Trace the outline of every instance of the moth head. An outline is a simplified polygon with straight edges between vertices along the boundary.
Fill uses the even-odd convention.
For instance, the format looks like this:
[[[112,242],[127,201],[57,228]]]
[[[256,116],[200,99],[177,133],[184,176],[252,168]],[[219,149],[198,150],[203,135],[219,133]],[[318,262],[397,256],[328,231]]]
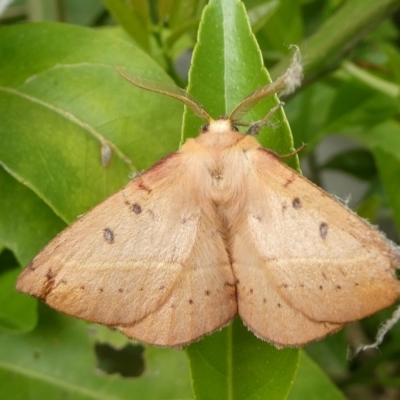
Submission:
[[[203,134],[208,131],[211,124],[218,131],[223,128],[229,127],[230,129],[237,130],[235,125],[260,101],[266,97],[279,93],[286,94],[292,93],[300,84],[303,76],[302,71],[300,51],[297,46],[293,46],[295,50],[290,66],[283,75],[270,84],[263,86],[249,94],[247,97],[236,106],[229,116],[221,117],[215,120],[210,116],[200,102],[189,93],[183,89],[169,83],[153,81],[138,77],[115,65],[114,69],[125,79],[137,87],[172,97],[181,101],[193,111],[197,116],[209,122],[200,129]]]

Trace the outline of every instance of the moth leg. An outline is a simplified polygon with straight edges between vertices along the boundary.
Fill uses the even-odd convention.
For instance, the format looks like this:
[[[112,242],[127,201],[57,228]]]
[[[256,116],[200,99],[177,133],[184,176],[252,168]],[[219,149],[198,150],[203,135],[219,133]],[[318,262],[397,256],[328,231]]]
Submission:
[[[251,135],[257,135],[263,126],[267,126],[273,129],[276,126],[269,121],[269,120],[274,113],[285,104],[283,102],[279,102],[277,105],[270,109],[270,110],[265,117],[261,120],[248,124],[250,126],[246,133],[246,134]]]

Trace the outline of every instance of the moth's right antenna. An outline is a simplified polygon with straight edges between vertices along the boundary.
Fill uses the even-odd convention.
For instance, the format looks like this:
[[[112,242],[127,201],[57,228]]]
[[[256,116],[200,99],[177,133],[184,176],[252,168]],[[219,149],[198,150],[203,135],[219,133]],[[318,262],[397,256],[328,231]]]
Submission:
[[[191,109],[196,115],[205,120],[211,123],[212,119],[201,104],[191,95],[186,91],[170,83],[149,80],[142,78],[136,76],[117,66],[114,66],[114,69],[125,79],[129,82],[138,87],[151,91],[163,94],[177,99],[181,101]]]
[[[301,61],[301,56],[299,48],[297,46],[293,46],[295,50],[290,66],[283,75],[273,82],[256,90],[246,97],[242,102],[237,105],[228,118],[233,122],[240,121],[258,102],[267,97],[276,93],[280,93],[283,95],[291,94],[301,83],[303,76]]]

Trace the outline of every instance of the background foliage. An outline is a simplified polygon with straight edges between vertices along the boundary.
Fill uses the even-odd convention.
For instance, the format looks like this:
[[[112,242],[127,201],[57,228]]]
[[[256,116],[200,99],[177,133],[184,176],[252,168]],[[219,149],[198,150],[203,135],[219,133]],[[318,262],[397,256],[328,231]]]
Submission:
[[[291,126],[295,148],[305,141],[309,147],[301,153],[303,168],[312,180],[339,195],[357,191],[352,203],[361,215],[380,225],[394,241],[400,228],[400,127],[398,119],[400,85],[399,24],[399,0],[246,0],[243,4],[235,0],[211,1],[203,13],[206,1],[185,0],[133,1],[111,0],[31,2],[30,19],[61,19],[71,24],[48,22],[20,24],[21,14],[4,13],[0,30],[0,397],[10,399],[129,399],[227,398],[238,399],[383,399],[400,397],[399,363],[400,327],[395,326],[377,352],[367,352],[350,361],[346,356],[347,348],[372,340],[380,323],[390,316],[392,310],[383,311],[301,351],[294,349],[279,350],[253,337],[237,318],[231,326],[189,347],[186,351],[153,348],[128,340],[117,333],[60,314],[33,299],[14,292],[14,282],[21,268],[68,223],[128,182],[130,173],[145,169],[162,156],[176,149],[184,138],[195,135],[201,122],[190,113],[185,113],[181,130],[183,107],[172,100],[133,88],[118,76],[111,66],[118,65],[139,76],[186,86],[185,61],[192,58],[189,89],[214,117],[225,113],[245,95],[270,79],[261,66],[263,62],[274,78],[284,71],[290,57],[290,43],[301,47],[305,70],[304,86],[291,98],[286,100],[285,112]],[[274,130],[264,129],[259,138],[263,145],[285,154],[293,147],[291,134],[282,111]],[[267,99],[249,117],[260,118],[276,99]],[[200,45],[191,53],[198,39]]]

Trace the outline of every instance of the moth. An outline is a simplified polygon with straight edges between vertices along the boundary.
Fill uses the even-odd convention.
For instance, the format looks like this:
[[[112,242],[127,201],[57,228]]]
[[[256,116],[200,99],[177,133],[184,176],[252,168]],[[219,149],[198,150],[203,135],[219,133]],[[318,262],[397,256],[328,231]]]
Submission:
[[[240,119],[262,98],[293,88],[298,84],[302,72],[297,51],[292,64],[280,78],[252,93],[235,108],[229,116],[214,120],[194,98],[182,89],[163,83],[148,81],[118,70],[126,79],[138,87],[172,96],[182,101],[207,122],[197,138],[187,140],[181,149],[167,156],[79,219],[55,238],[25,269],[18,278],[16,289],[36,297],[59,311],[79,318],[117,328],[127,336],[153,345],[181,347],[225,326],[238,314],[246,325],[256,336],[279,347],[303,345],[337,331],[345,324],[365,317],[391,305],[399,298],[400,286],[394,272],[400,265],[400,250],[375,229],[321,189],[281,162],[279,155],[261,146],[254,136],[262,126],[267,124],[271,112],[262,120],[251,124],[247,134],[239,132]]]

